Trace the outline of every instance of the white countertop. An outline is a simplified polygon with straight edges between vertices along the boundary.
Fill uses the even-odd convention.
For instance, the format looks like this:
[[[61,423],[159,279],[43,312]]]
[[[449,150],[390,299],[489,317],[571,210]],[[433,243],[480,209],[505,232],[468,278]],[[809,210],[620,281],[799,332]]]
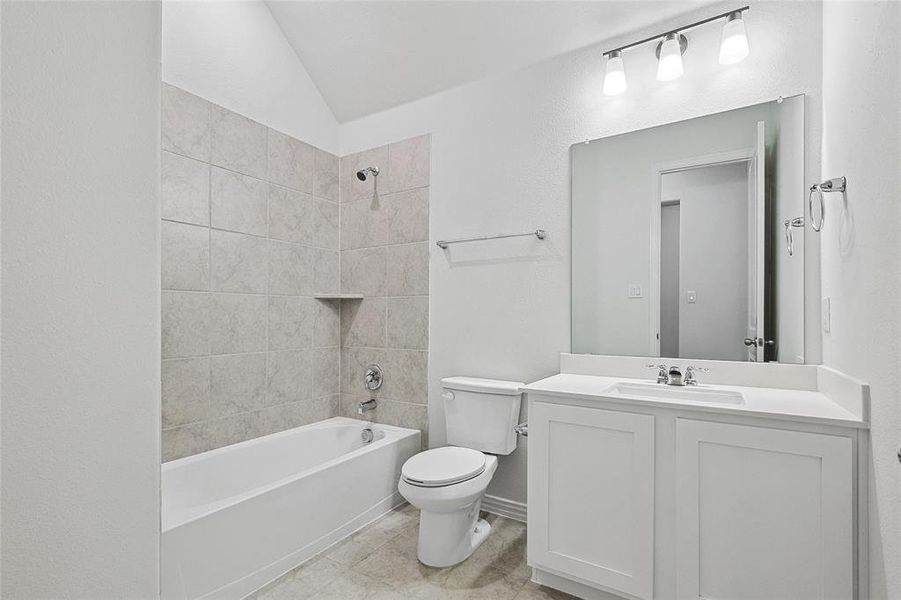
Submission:
[[[700,385],[693,389],[710,389],[740,392],[744,398],[744,404],[737,404],[656,398],[624,397],[620,395],[608,395],[604,392],[617,383],[635,383],[656,385],[655,380],[565,373],[552,376],[524,386],[522,390],[527,393],[539,393],[580,400],[593,400],[609,403],[654,407],[675,408],[701,412],[749,416],[860,428],[868,428],[866,422],[834,401],[825,393],[818,391],[743,386],[715,385]]]

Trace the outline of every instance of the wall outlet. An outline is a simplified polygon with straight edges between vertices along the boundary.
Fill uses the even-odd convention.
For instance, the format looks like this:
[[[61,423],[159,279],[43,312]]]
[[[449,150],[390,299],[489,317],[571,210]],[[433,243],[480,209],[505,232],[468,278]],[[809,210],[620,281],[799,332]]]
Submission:
[[[642,287],[640,284],[629,284],[628,286],[627,297],[630,299],[643,298]]]
[[[821,312],[823,331],[825,333],[831,333],[831,297],[824,297],[822,303],[822,314]]]
[[[693,290],[689,290],[686,292],[687,298],[687,303],[692,304],[696,303],[697,301],[697,292]]]

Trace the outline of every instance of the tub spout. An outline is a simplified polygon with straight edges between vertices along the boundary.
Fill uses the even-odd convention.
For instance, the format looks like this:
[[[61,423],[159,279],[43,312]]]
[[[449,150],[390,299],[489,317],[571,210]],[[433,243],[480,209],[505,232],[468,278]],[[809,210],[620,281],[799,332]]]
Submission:
[[[359,403],[357,410],[358,414],[362,415],[363,414],[377,408],[377,402],[374,398],[367,401]]]

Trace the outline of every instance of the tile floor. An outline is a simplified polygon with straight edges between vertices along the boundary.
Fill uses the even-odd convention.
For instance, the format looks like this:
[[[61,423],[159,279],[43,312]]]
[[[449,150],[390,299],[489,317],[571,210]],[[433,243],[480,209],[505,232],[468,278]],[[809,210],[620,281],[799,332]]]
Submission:
[[[418,511],[409,505],[404,505],[318,555],[252,595],[250,600],[384,600],[406,598],[418,600],[446,599],[487,600],[563,600],[575,597],[529,582],[530,570],[526,564],[526,524],[494,515],[482,515],[493,525],[491,535],[469,559],[454,567],[440,569],[428,567],[419,563],[416,556],[419,518]]]

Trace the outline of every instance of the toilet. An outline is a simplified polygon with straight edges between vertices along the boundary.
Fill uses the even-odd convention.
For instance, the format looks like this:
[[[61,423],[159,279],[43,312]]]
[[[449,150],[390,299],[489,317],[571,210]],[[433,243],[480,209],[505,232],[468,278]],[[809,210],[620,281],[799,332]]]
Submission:
[[[442,380],[447,446],[423,451],[408,459],[402,467],[398,490],[409,503],[420,510],[420,525],[417,555],[422,564],[435,567],[447,567],[460,563],[470,556],[490,534],[491,525],[479,517],[482,498],[497,468],[497,455],[508,455],[516,449],[517,435],[513,430],[518,420],[521,402],[521,382],[465,377],[449,377]]]

